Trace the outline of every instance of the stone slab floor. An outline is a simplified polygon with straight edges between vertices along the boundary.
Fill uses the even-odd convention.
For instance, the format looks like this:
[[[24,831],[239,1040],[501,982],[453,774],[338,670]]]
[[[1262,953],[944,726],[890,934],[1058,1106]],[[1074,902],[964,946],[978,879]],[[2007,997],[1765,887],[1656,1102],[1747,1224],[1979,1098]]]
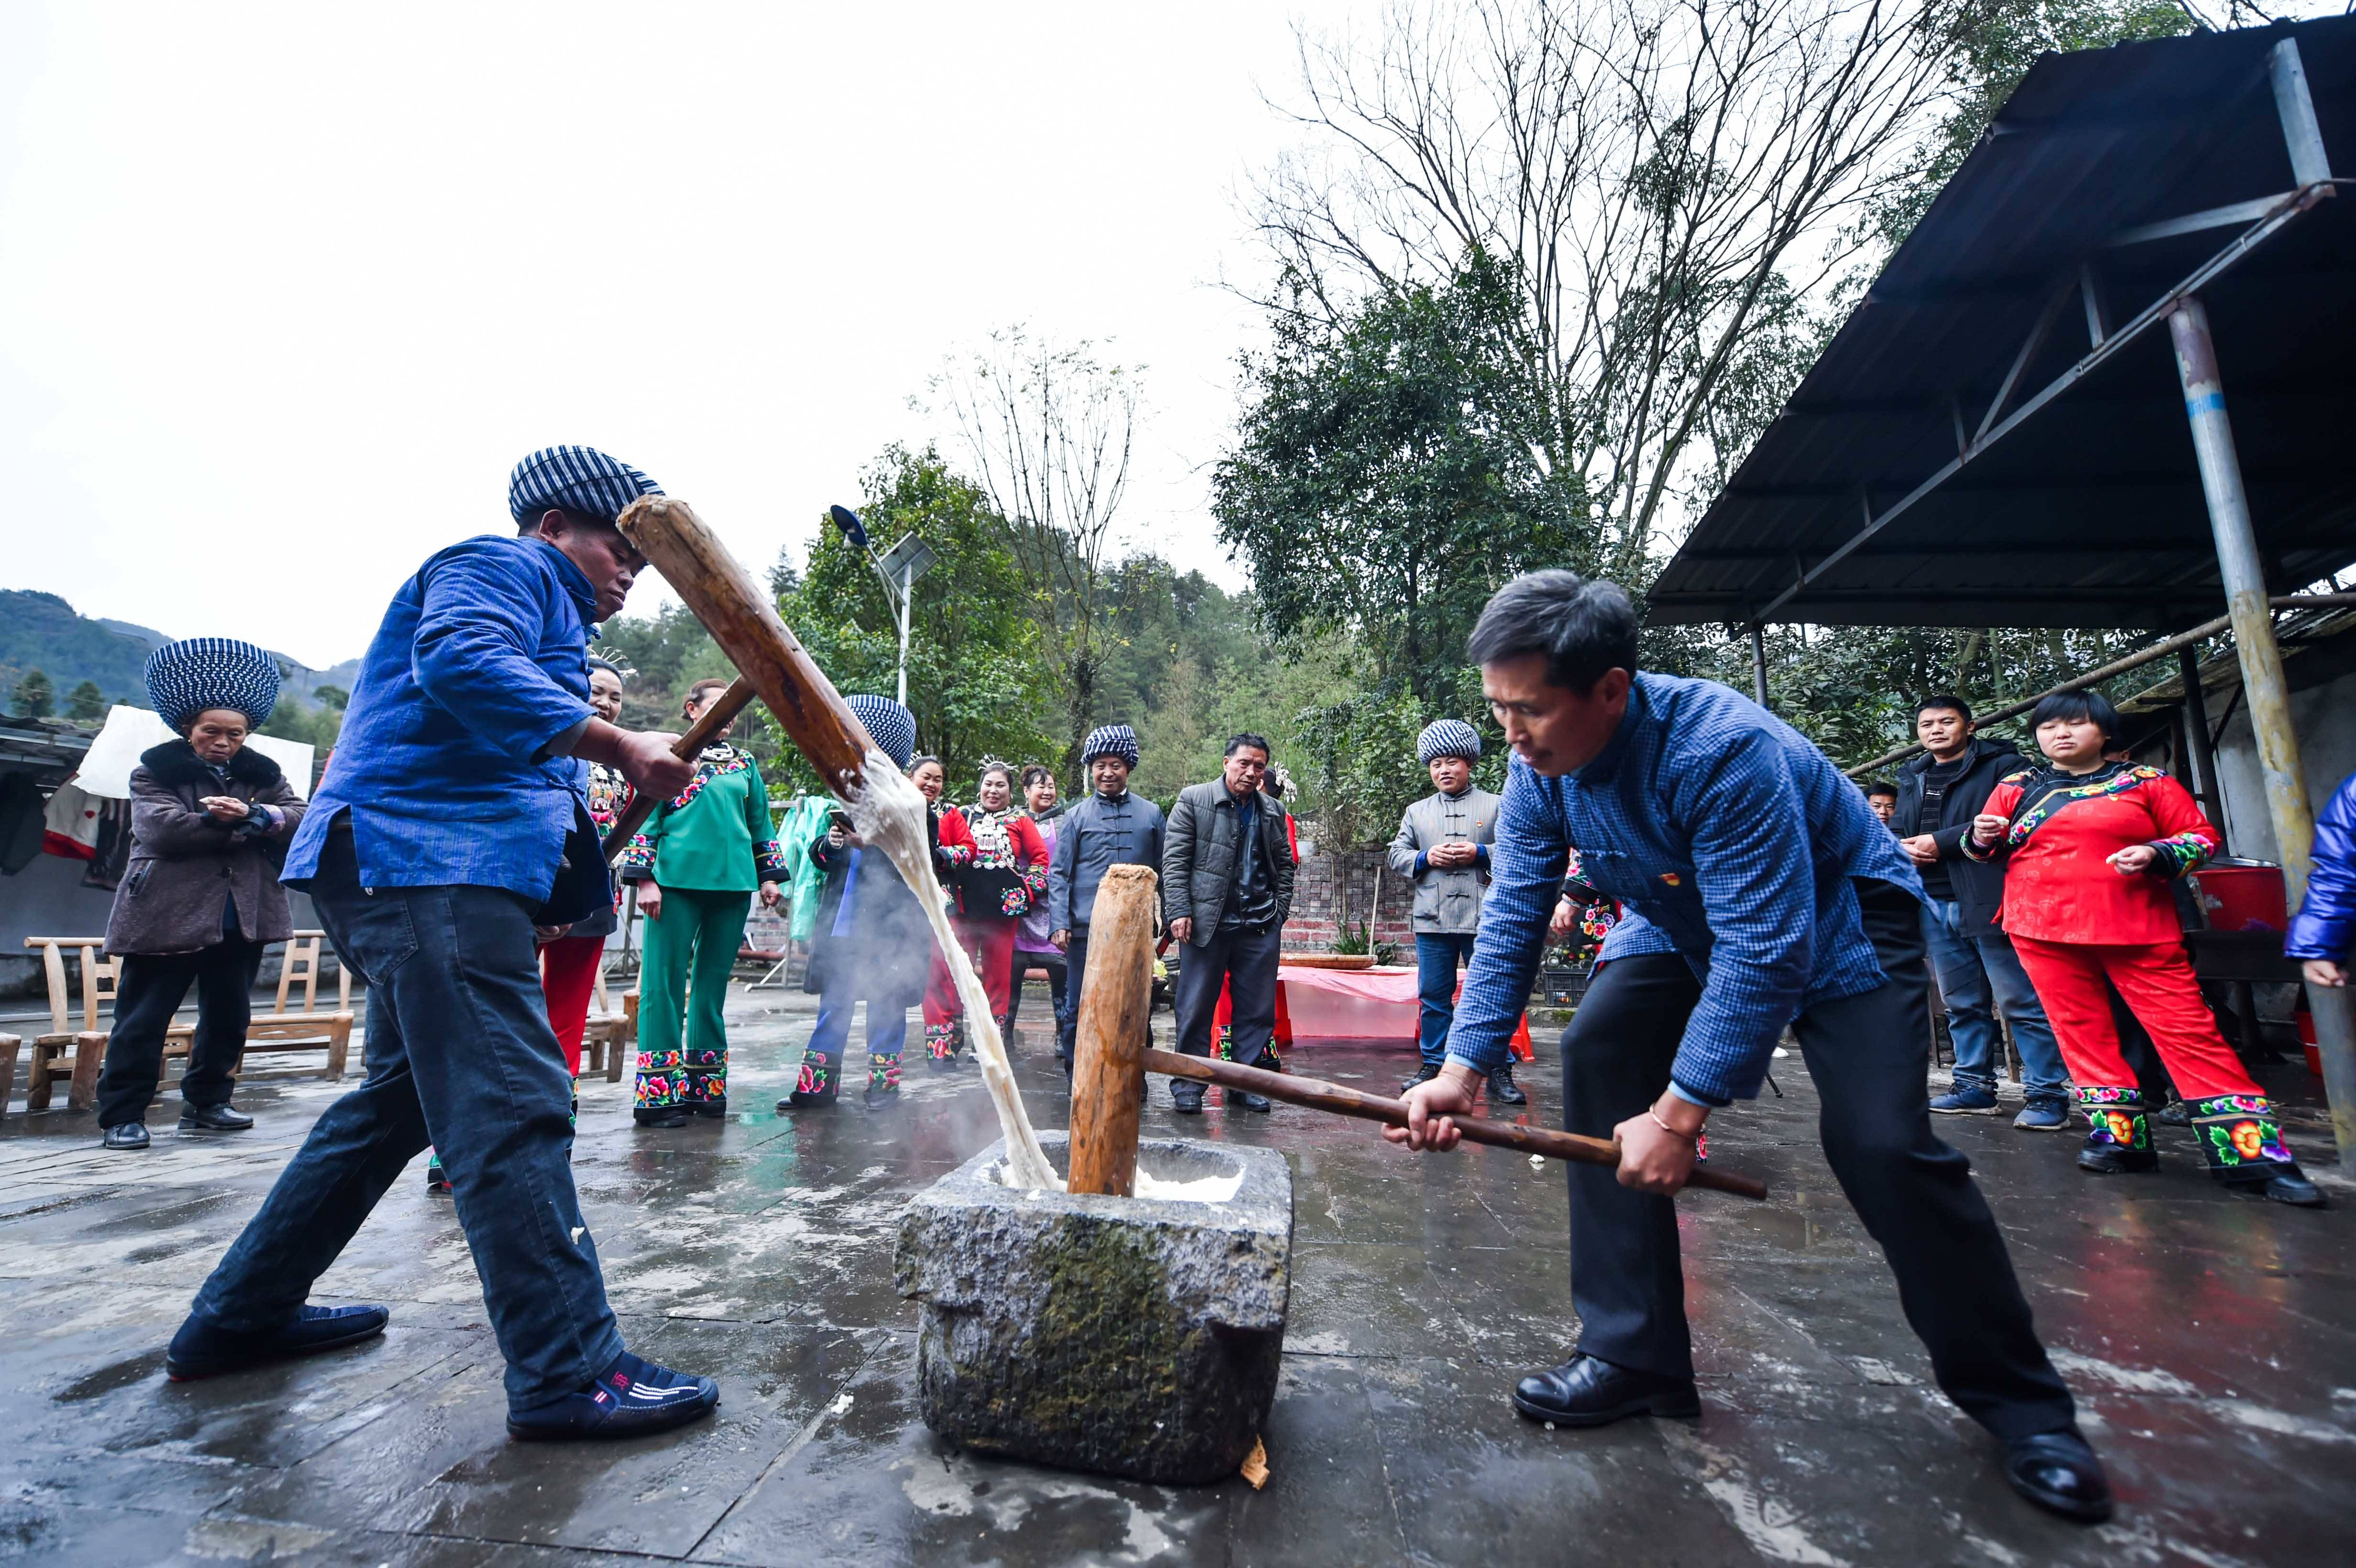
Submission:
[[[1158,1083],[1146,1131],[1278,1146],[1297,1173],[1296,1285],[1265,1488],[1152,1488],[946,1452],[916,1419],[912,1309],[889,1286],[894,1215],[906,1198],[996,1136],[977,1075],[915,1073],[901,1104],[782,1119],[772,1113],[812,1020],[807,998],[769,990],[733,999],[735,1115],[676,1132],[633,1131],[626,1083],[584,1083],[575,1168],[632,1347],[723,1383],[716,1420],[630,1445],[557,1448],[507,1442],[497,1356],[461,1231],[412,1167],[321,1286],[320,1299],[391,1303],[390,1333],[361,1349],[209,1383],[167,1386],[159,1362],[188,1298],[336,1087],[284,1076],[240,1091],[260,1125],[243,1136],[179,1138],[167,1096],[152,1153],[102,1154],[91,1117],[13,1112],[0,1122],[0,1560],[89,1564],[293,1562],[321,1564],[926,1563],[1666,1563],[2326,1564],[2356,1559],[2356,1190],[2321,1214],[2240,1200],[2205,1185],[2184,1131],[2164,1131],[2168,1169],[2154,1179],[2094,1181],[2072,1170],[2072,1142],[1974,1117],[1944,1129],[1972,1155],[2124,1501],[2115,1524],[2088,1531],[2036,1515],[2006,1490],[1984,1439],[1934,1392],[1877,1255],[1833,1188],[1810,1136],[1815,1100],[1796,1058],[1780,1074],[1785,1093],[1719,1119],[1716,1157],[1774,1181],[1768,1205],[1698,1194],[1681,1204],[1706,1411],[1700,1419],[1551,1433],[1516,1419],[1504,1399],[1513,1379],[1569,1343],[1562,1175],[1495,1150],[1410,1157],[1358,1125],[1281,1106],[1269,1118],[1220,1109],[1182,1125]],[[1037,1121],[1062,1126],[1066,1099],[1043,1032],[1027,1033],[1017,1067]],[[1305,1051],[1302,1070],[1387,1089],[1407,1060],[1391,1051]],[[2326,1163],[2311,1079],[2285,1067],[2271,1087],[2303,1099],[2291,1136],[2312,1167]],[[1539,1117],[1558,1115],[1558,1071],[1545,1059],[1524,1073]]]

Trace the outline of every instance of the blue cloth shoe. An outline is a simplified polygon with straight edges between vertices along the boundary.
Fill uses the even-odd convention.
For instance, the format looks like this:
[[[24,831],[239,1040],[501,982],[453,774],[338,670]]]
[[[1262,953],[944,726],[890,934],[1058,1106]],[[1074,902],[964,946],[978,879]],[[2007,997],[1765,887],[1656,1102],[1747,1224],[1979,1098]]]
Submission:
[[[382,1334],[389,1318],[389,1309],[376,1305],[327,1307],[305,1305],[294,1321],[278,1329],[257,1332],[228,1331],[192,1313],[178,1330],[168,1348],[165,1366],[170,1381],[196,1381],[348,1346]]]
[[[599,1440],[633,1437],[666,1431],[702,1418],[717,1406],[720,1392],[714,1380],[683,1374],[626,1353],[588,1386],[551,1403],[509,1413],[507,1425],[511,1437],[524,1441]]]
[[[2067,1130],[2071,1125],[2070,1112],[2063,1102],[2032,1100],[2027,1104],[2011,1124],[2017,1130],[2051,1131]]]
[[[1928,1109],[1934,1114],[1955,1115],[1996,1115],[1999,1106],[1993,1091],[1978,1088],[1964,1088],[1930,1099]]]

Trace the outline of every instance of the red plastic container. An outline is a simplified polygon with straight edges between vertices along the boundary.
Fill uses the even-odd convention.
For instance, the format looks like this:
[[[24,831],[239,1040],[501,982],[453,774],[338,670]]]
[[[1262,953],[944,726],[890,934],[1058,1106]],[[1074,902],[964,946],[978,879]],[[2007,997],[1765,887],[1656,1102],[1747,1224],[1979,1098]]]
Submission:
[[[2284,875],[2279,866],[2266,864],[2211,865],[2194,874],[2201,902],[2211,929],[2222,932],[2269,931],[2286,933],[2288,919]]]

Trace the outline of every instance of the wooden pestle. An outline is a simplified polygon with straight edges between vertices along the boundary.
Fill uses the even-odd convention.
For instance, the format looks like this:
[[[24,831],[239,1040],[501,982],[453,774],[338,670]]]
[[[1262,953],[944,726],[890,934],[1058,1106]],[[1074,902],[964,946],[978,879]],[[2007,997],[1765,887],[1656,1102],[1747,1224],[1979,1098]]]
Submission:
[[[1107,869],[1098,888],[1090,922],[1088,956],[1077,1008],[1067,1191],[1132,1196],[1145,1079],[1141,1058],[1150,1036],[1153,933],[1159,878],[1148,866],[1124,864]]]
[[[1141,1069],[1258,1094],[1314,1109],[1396,1126],[1408,1125],[1405,1101],[1375,1096],[1334,1083],[1150,1048],[1142,1052]],[[1619,1147],[1611,1141],[1517,1124],[1462,1116],[1452,1118],[1463,1139],[1535,1155],[1597,1165],[1618,1166]],[[1761,1200],[1769,1195],[1763,1180],[1700,1165],[1696,1167],[1687,1184]]]
[[[749,681],[740,675],[698,719],[672,747],[673,755],[691,762],[750,704],[755,694]],[[645,824],[658,802],[657,797],[635,792],[631,801],[605,837],[609,861],[620,859],[633,835]]]
[[[780,618],[771,597],[762,592],[684,500],[650,495],[632,503],[616,520],[620,531],[664,577],[737,668],[836,796],[849,802],[863,788],[865,754],[874,745],[862,723]]]

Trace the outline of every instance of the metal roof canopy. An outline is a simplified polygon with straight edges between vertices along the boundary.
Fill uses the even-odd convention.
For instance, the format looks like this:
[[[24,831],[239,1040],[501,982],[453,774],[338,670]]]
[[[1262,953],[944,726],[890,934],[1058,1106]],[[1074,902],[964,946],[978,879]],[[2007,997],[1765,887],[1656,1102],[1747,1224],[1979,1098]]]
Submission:
[[[2332,176],[2325,148],[2356,149],[2356,19],[2340,17],[2041,57],[1650,591],[1652,622],[2178,628],[2220,613],[2225,597],[2167,318],[2184,295],[2205,302],[2268,586],[2284,593],[2356,562],[2356,187]]]

